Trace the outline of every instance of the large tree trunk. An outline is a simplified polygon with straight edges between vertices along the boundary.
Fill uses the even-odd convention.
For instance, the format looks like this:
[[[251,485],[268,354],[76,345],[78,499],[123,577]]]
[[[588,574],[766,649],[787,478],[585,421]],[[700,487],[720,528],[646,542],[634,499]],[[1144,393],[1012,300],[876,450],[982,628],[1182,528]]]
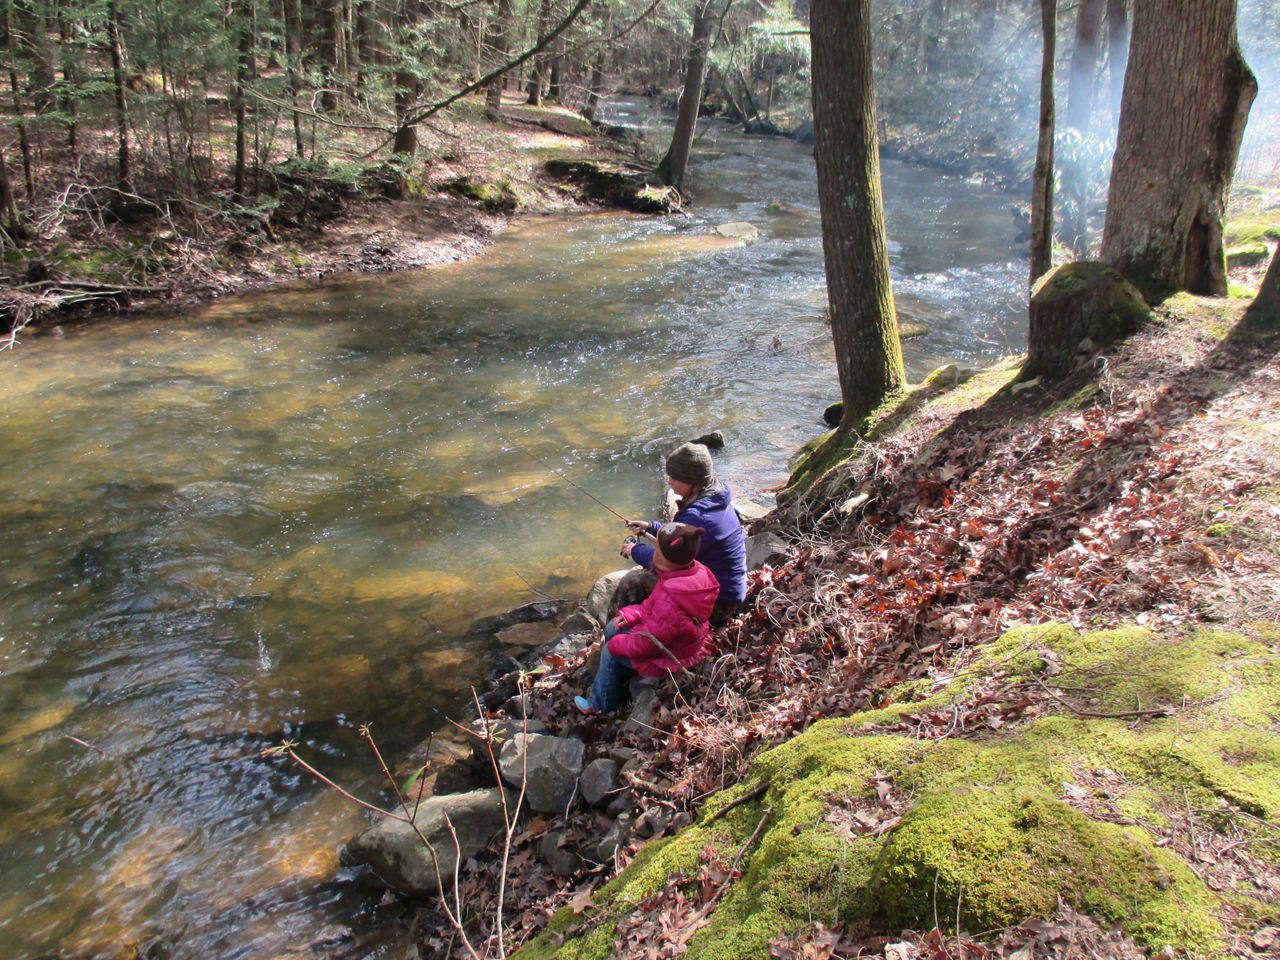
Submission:
[[[1084,135],[1089,133],[1095,97],[1095,83],[1101,51],[1100,37],[1105,0],[1080,0],[1077,15],[1075,38],[1069,69],[1066,125]]]
[[[812,88],[816,163],[829,305],[843,405],[842,434],[856,428],[887,394],[902,387],[905,377],[891,283],[881,188],[871,42],[870,0],[813,0],[810,11],[813,72]]]
[[[1280,246],[1277,247],[1268,270],[1258,294],[1248,309],[1247,316],[1250,320],[1256,320],[1268,326],[1280,326]]]
[[[669,149],[657,168],[657,173],[663,183],[681,189],[693,140],[700,108],[712,27],[714,22],[712,11],[713,0],[695,0],[691,42],[685,62],[685,83],[679,106],[673,137]]]
[[[1128,58],[1129,38],[1128,0],[1107,0],[1107,29],[1109,94],[1108,101],[1114,123],[1119,117]]]
[[[1055,94],[1054,89],[1057,0],[1040,0],[1043,38],[1038,145],[1034,168],[1031,209],[1030,270],[1030,285],[1052,268],[1053,258],[1054,194],[1054,162]]]
[[[1257,89],[1256,80],[1243,59],[1236,38],[1235,0],[1201,0],[1191,5],[1178,0],[1142,0],[1136,6],[1103,240],[1102,260],[1114,266],[1152,300],[1178,290],[1225,296],[1227,287],[1221,220],[1248,113]]]
[[[542,100],[542,89],[548,68],[549,56],[545,53],[540,53],[534,59],[528,85],[528,98],[527,103],[533,106],[541,106]],[[550,27],[553,0],[541,0],[537,25],[537,31],[539,38],[543,37]]]

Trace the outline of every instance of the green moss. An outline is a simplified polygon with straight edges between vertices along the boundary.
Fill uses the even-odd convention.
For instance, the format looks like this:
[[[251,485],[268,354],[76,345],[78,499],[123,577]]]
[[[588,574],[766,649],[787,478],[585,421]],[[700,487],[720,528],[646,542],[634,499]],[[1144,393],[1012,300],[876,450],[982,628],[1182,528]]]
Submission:
[[[1260,240],[1256,240],[1227,248],[1225,256],[1228,269],[1257,266],[1268,261],[1271,255],[1270,248]]]
[[[1224,538],[1230,535],[1233,529],[1233,525],[1228,523],[1215,523],[1207,527],[1205,531],[1207,536],[1217,538]]]
[[[1247,217],[1233,218],[1224,225],[1224,243],[1228,249],[1262,243],[1268,240],[1272,242],[1280,241],[1280,215],[1273,211],[1269,213],[1256,213]]]
[[[469,176],[462,176],[446,182],[444,188],[457,195],[473,201],[489,212],[512,212],[518,207],[518,199],[509,181],[504,179],[496,182],[481,181]]]
[[[1167,947],[1203,956],[1222,953],[1224,898],[1245,919],[1263,923],[1275,911],[1246,894],[1217,894],[1153,834],[1190,809],[1246,812],[1273,821],[1280,813],[1280,660],[1280,627],[1264,623],[1247,636],[1203,631],[1168,638],[1137,628],[1082,635],[1063,625],[1047,625],[1013,630],[982,650],[975,662],[949,679],[899,687],[885,708],[823,722],[755,759],[748,782],[708,800],[701,819],[670,842],[655,844],[598,894],[587,917],[561,911],[541,937],[512,957],[604,958],[613,950],[616,922],[711,845],[727,863],[742,851],[743,873],[689,944],[689,960],[765,959],[770,938],[821,923],[862,921],[887,934],[934,926],[994,929],[1053,914],[1059,901],[1121,926],[1152,954]],[[970,704],[998,677],[1001,686],[1039,680],[1062,690],[1063,712],[993,731],[987,739],[925,741],[883,729],[906,716]],[[887,830],[858,833],[854,813],[900,819]],[[770,784],[763,797],[715,816],[754,783]],[[876,786],[888,777],[900,805],[882,807]],[[1117,826],[1116,815],[1139,825]],[[1105,820],[1089,813],[1113,811]]]

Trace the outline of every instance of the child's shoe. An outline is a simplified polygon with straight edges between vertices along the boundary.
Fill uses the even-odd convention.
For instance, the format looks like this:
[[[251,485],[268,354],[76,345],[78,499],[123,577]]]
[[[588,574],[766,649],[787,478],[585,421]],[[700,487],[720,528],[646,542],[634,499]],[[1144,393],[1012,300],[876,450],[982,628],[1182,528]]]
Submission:
[[[598,713],[599,711],[592,707],[590,700],[580,695],[574,697],[574,704],[580,712],[585,715],[593,715]]]

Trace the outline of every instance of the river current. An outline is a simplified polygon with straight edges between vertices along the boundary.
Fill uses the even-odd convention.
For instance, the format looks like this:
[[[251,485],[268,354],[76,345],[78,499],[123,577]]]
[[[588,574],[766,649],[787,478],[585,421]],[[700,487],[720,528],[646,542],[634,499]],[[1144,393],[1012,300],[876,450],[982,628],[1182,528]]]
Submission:
[[[394,757],[459,713],[493,654],[465,639],[471,620],[546,595],[579,597],[595,577],[617,567],[622,525],[581,490],[627,515],[650,515],[661,498],[663,455],[683,439],[720,428],[728,440],[716,463],[738,497],[767,502],[795,448],[822,430],[822,408],[839,396],[828,326],[812,151],[789,141],[746,138],[715,125],[700,135],[690,165],[691,215],[651,218],[606,214],[521,221],[477,260],[418,272],[241,296],[176,316],[158,314],[30,332],[0,363],[0,775],[0,954],[11,958],[148,956],[207,960],[389,951],[361,938],[396,916],[337,862],[336,846],[365,820],[297,767],[262,752],[287,738],[323,770],[370,798],[380,781],[357,727],[370,722],[382,750]],[[928,324],[929,334],[904,345],[912,380],[945,361],[972,367],[1024,347],[1026,252],[1015,245],[1009,197],[937,173],[885,162],[884,179],[893,276],[901,320]],[[747,243],[716,237],[711,227],[738,220],[756,225],[760,238]]]

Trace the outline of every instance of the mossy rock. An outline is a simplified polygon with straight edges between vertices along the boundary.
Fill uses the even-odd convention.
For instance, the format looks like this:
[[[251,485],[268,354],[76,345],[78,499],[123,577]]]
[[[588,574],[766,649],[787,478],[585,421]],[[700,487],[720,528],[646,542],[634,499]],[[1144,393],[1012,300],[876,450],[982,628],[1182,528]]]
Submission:
[[[461,176],[443,183],[443,189],[475,202],[486,212],[497,213],[513,212],[518,206],[518,199],[509,182],[504,180],[494,183],[479,180],[470,176]]]
[[[680,203],[679,193],[670,188],[649,184],[643,175],[620,166],[587,160],[551,159],[544,164],[544,171],[554,179],[571,185],[582,202],[607,204],[642,213],[665,213],[677,208]]]
[[[1272,253],[1267,245],[1261,241],[1257,241],[1232,247],[1226,250],[1226,261],[1228,269],[1253,267],[1268,262]]]
[[[888,707],[818,724],[754,760],[748,781],[709,799],[700,820],[673,838],[652,845],[595,896],[585,916],[563,909],[515,958],[604,958],[615,948],[615,925],[683,870],[693,897],[700,856],[712,849],[725,861],[744,850],[741,874],[688,945],[689,960],[769,958],[771,938],[805,931],[812,922],[857,924],[869,932],[897,937],[904,928],[961,927],[972,933],[1052,916],[1060,902],[1122,928],[1148,951],[1219,957],[1228,943],[1223,916],[1249,928],[1276,914],[1265,892],[1244,884],[1219,894],[1169,844],[1187,809],[1210,811],[1232,823],[1236,811],[1268,821],[1280,814],[1280,661],[1274,624],[1248,636],[1204,631],[1166,638],[1138,628],[1083,635],[1063,625],[1017,629],[987,646],[980,659],[938,692],[918,683],[897,688]],[[962,710],[988,695],[995,676],[1004,687],[1039,676],[1066,692],[1088,686],[1090,718],[1068,711],[993,730],[982,738],[926,741],[892,729],[904,717]],[[757,783],[766,788],[760,797],[717,815]],[[1254,854],[1277,860],[1274,845],[1258,845]],[[888,782],[897,800],[886,806],[879,790]]]
[[[1061,265],[1040,279],[1033,289],[1029,306],[1028,355],[1019,379],[1027,380],[1039,377],[1058,379],[1071,372],[1081,359],[1136,332],[1150,319],[1150,311],[1140,292],[1111,267],[1097,262],[1075,262]]]

